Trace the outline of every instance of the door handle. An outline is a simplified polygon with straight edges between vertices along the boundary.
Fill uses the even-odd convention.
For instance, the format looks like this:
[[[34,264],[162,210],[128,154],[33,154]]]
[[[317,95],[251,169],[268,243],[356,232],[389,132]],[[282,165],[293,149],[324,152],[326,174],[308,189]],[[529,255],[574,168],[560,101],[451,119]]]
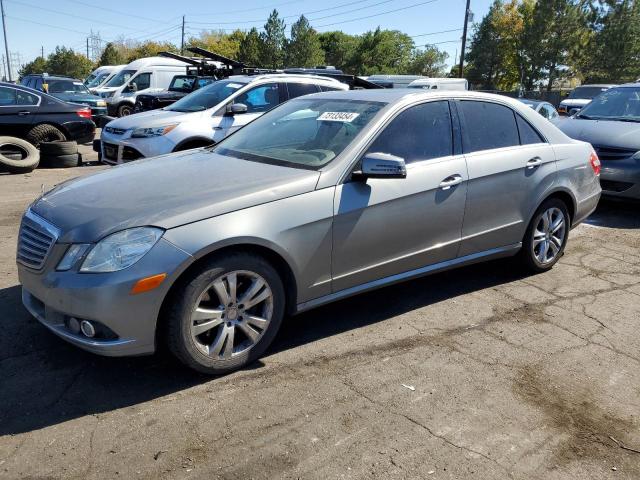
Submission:
[[[527,169],[532,169],[539,166],[543,163],[542,159],[539,157],[534,157],[529,160],[526,165],[527,165]]]
[[[28,111],[21,111],[17,113],[19,114],[17,115],[22,116],[28,115],[32,112]]]
[[[457,174],[450,176],[446,178],[439,184],[439,188],[443,190],[447,190],[454,186],[455,186],[463,182],[463,179],[461,175]]]

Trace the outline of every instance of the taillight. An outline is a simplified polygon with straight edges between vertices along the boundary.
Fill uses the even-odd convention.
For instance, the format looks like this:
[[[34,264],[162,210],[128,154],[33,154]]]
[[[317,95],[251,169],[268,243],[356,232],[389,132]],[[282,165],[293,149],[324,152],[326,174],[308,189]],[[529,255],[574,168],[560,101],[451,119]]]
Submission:
[[[91,112],[90,108],[84,108],[76,111],[77,115],[83,118],[91,119]]]
[[[590,157],[590,164],[596,176],[600,175],[601,169],[601,163],[598,156],[595,151],[592,151]]]

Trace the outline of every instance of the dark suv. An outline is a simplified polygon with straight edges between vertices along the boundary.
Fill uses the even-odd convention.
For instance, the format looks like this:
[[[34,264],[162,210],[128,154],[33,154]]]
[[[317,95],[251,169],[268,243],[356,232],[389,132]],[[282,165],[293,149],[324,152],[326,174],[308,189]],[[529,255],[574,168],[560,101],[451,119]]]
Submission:
[[[87,143],[92,141],[95,133],[95,125],[91,119],[91,112],[88,107],[67,103],[44,93],[23,86],[0,82],[0,130],[2,134],[23,138],[37,146],[42,142],[61,140],[72,140],[81,143]]]
[[[168,89],[157,93],[141,94],[136,97],[136,102],[134,108],[135,113],[162,108],[170,105],[196,90],[216,81],[216,77],[208,76],[184,75],[174,76]]]
[[[91,93],[81,80],[75,79],[68,77],[52,76],[44,74],[32,74],[24,77],[21,81],[22,85],[44,92],[61,100],[66,102],[87,105],[91,110],[92,118],[96,124],[99,123],[99,118],[107,114],[106,101],[102,98]]]

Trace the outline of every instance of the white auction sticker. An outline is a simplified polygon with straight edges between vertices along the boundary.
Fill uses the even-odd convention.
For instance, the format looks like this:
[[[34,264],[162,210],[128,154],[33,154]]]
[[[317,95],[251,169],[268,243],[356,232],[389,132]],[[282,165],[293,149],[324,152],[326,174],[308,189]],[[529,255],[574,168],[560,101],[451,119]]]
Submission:
[[[360,113],[346,112],[325,112],[316,119],[319,121],[324,121],[345,122],[350,123],[358,117]]]
[[[243,86],[243,84],[234,83],[231,83],[227,84],[227,87],[234,89],[237,89]]]

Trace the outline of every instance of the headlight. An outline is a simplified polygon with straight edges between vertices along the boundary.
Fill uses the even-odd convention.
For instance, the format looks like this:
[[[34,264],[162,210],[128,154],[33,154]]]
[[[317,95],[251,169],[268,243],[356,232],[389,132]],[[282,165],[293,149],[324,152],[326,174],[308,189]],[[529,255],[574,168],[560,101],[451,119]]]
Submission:
[[[96,101],[96,106],[99,107],[106,107],[106,101],[102,100],[98,100],[100,101]]]
[[[115,272],[126,268],[134,264],[138,261],[155,245],[165,231],[160,229],[151,227],[137,227],[112,234],[106,237],[95,245],[89,253],[80,268],[80,272]]]
[[[133,131],[131,137],[134,138],[145,138],[161,136],[165,135],[171,131],[179,125],[177,124],[165,125],[167,126],[144,128],[138,128]]]
[[[90,246],[90,244],[71,244],[67,250],[64,256],[61,260],[55,270],[62,271],[66,271],[70,270],[79,259],[85,254],[87,250]]]

